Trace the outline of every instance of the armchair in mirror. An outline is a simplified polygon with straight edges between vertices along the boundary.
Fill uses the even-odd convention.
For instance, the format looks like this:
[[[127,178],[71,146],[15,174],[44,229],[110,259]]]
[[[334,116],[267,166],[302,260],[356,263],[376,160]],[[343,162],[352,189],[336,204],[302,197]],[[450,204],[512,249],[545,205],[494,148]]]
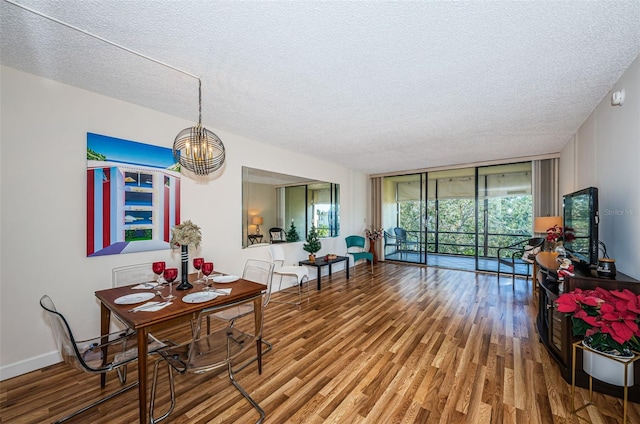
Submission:
[[[255,243],[257,228],[253,217],[260,217],[262,222],[262,228],[282,229],[278,242],[304,241],[312,225],[316,226],[320,237],[337,237],[339,233],[339,199],[340,189],[338,184],[316,180],[247,167],[242,167],[243,226],[242,231],[242,246],[246,247]],[[272,242],[273,238],[271,231],[260,241],[268,243]],[[290,236],[292,223],[300,239],[295,240]]]

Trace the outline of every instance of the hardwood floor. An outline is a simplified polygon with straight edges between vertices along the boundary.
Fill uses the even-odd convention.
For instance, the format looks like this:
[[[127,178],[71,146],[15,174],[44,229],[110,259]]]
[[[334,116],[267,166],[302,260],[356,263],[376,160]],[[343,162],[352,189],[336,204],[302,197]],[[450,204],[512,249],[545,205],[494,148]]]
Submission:
[[[532,303],[530,286],[522,279],[516,280],[516,291],[512,291],[510,276],[501,277],[499,284],[495,275],[379,262],[373,276],[363,264],[349,281],[341,271],[323,279],[323,291],[312,290],[309,300],[299,307],[271,302],[265,312],[265,338],[273,343],[273,350],[264,357],[263,374],[258,376],[255,363],[236,375],[238,381],[266,411],[266,423],[582,423],[571,412],[571,387],[561,377],[557,368],[538,339],[534,324],[536,309]],[[99,378],[73,370],[62,363],[0,383],[0,423],[33,423],[50,422],[100,396]],[[231,385],[226,374],[176,377],[177,405],[168,422],[175,423],[253,423],[258,415]],[[69,422],[84,423],[131,423],[137,420],[137,391],[133,390]],[[594,393],[594,400],[599,408],[590,407],[580,414],[592,423],[620,423],[614,416],[622,414],[622,400]],[[163,371],[158,411],[164,410],[168,388]],[[629,403],[629,422],[640,423],[640,405]],[[188,328],[160,335],[174,339],[188,337]],[[587,390],[577,389],[576,403],[582,405],[588,397]],[[107,391],[119,387],[116,376],[109,376]],[[251,318],[237,324],[251,328]],[[129,376],[135,379],[136,367],[130,367]],[[276,293],[274,299],[281,299],[284,295]]]

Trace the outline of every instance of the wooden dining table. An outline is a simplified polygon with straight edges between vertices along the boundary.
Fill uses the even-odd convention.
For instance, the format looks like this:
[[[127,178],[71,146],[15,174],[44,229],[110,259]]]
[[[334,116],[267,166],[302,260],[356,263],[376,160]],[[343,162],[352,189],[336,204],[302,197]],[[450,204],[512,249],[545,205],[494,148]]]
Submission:
[[[173,293],[176,297],[171,304],[157,311],[146,311],[130,312],[131,309],[142,304],[118,304],[114,301],[122,296],[149,291],[155,293],[155,289],[145,290],[131,289],[138,284],[96,291],[95,295],[101,304],[101,336],[109,334],[110,321],[112,313],[119,317],[131,328],[137,330],[138,360],[138,381],[139,419],[141,424],[148,423],[147,385],[148,351],[147,341],[149,333],[189,322],[197,318],[200,312],[205,309],[224,310],[244,303],[253,302],[254,308],[255,334],[261,335],[262,323],[262,297],[268,287],[264,285],[240,278],[236,281],[229,283],[215,283],[214,287],[218,289],[231,289],[231,293],[227,295],[219,295],[214,299],[201,303],[189,303],[182,301],[183,297],[191,293],[202,291],[204,285],[194,284],[194,288],[182,291],[174,290],[178,282],[173,282],[174,286]],[[261,336],[256,342],[259,371],[261,363],[262,343]],[[101,374],[101,384],[103,388],[106,382],[106,374]],[[196,279],[196,274],[188,276],[191,282]],[[169,291],[165,288],[161,291],[165,296]],[[156,297],[152,301],[161,301],[160,297]]]

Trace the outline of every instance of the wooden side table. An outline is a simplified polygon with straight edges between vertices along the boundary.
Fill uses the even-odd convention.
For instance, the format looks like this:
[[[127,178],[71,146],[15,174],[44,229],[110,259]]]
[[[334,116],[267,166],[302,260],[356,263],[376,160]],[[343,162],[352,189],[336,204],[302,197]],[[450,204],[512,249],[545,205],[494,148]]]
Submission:
[[[248,236],[249,244],[257,244],[262,243],[263,235],[261,234],[251,234],[249,235]]]

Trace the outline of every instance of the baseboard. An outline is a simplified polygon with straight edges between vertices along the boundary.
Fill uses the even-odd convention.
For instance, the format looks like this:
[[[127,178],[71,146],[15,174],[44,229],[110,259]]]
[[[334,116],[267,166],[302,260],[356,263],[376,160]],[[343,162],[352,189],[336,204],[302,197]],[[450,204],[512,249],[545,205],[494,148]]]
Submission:
[[[0,367],[0,381],[2,381],[24,374],[61,362],[62,358],[59,352],[57,350],[34,357],[30,358],[11,364]]]

